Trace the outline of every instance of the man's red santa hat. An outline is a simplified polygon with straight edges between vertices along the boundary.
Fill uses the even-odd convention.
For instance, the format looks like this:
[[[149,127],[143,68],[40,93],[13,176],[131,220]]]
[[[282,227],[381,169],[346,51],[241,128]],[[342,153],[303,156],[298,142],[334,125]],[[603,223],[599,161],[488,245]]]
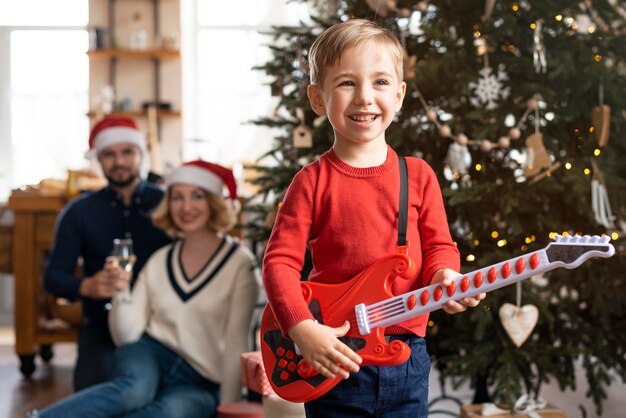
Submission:
[[[146,142],[144,134],[138,128],[134,120],[128,117],[122,116],[106,116],[95,124],[91,131],[89,139],[89,155],[96,156],[104,149],[112,145],[120,143],[128,143],[137,146],[145,156],[146,150]]]
[[[167,181],[168,187],[174,184],[187,184],[196,186],[211,193],[219,196],[223,196],[223,188],[226,186],[229,192],[230,199],[234,201],[237,199],[236,182],[232,170],[219,165],[201,160],[196,160],[188,162],[177,168],[171,173]]]

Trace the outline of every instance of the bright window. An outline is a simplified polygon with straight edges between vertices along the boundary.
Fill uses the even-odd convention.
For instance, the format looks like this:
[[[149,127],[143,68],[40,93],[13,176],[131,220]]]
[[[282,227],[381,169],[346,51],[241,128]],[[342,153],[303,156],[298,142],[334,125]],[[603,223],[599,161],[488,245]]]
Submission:
[[[187,0],[188,10],[182,14],[192,21],[182,26],[194,28],[188,34],[190,50],[184,52],[185,105],[184,159],[201,158],[229,165],[254,161],[271,147],[275,132],[267,128],[247,124],[251,120],[272,115],[276,105],[276,98],[271,97],[269,84],[271,80],[261,71],[252,71],[253,66],[265,64],[272,57],[267,45],[272,42],[272,37],[267,35],[274,25],[299,25],[300,21],[309,22],[307,6],[297,2],[285,0],[248,0],[243,8],[240,2],[218,2],[198,0]]]
[[[67,169],[85,166],[84,154],[87,148],[88,120],[86,116],[88,108],[88,63],[86,55],[89,40],[85,29],[88,19],[88,0],[58,0],[53,2],[48,0],[0,0],[0,202],[6,201],[12,189],[27,184],[35,184],[44,178],[65,178]]]

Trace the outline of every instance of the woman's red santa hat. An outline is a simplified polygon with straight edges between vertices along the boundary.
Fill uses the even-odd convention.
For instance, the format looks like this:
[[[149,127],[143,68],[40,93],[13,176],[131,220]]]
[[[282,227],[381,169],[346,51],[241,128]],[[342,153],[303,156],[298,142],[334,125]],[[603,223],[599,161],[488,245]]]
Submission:
[[[106,116],[95,124],[91,131],[89,139],[89,154],[97,156],[102,150],[112,145],[120,143],[128,143],[137,146],[145,156],[146,150],[146,141],[144,135],[138,128],[135,121],[129,117],[121,116]]]
[[[188,162],[177,168],[171,173],[167,181],[168,187],[174,184],[187,184],[199,187],[211,193],[219,196],[223,196],[223,189],[225,185],[228,189],[230,199],[237,200],[236,183],[232,170],[216,164],[201,160],[196,160]]]

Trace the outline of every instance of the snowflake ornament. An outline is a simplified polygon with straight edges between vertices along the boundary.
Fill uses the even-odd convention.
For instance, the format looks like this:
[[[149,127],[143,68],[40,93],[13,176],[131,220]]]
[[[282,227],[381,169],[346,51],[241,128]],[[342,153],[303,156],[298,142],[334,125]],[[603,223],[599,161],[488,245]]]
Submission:
[[[502,99],[507,99],[510,93],[510,88],[503,83],[508,80],[508,74],[506,73],[504,64],[499,64],[497,74],[492,72],[492,68],[487,66],[479,71],[480,76],[477,83],[472,82],[468,85],[474,92],[474,96],[470,98],[470,102],[473,106],[478,107],[484,106],[488,111],[497,108],[497,100]]]

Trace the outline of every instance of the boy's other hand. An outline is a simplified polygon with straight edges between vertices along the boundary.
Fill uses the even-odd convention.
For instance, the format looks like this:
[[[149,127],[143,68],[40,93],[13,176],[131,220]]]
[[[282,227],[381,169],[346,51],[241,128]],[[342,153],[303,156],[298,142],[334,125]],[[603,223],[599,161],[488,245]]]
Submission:
[[[450,300],[443,305],[442,308],[446,313],[453,314],[465,311],[469,307],[476,307],[486,296],[485,292],[473,297],[465,297],[457,301]],[[450,285],[455,277],[459,276],[459,273],[451,269],[445,268],[437,271],[433,276],[430,284],[439,283],[446,287]]]
[[[299,348],[302,355],[309,365],[322,375],[331,379],[338,375],[345,379],[349,378],[349,372],[358,372],[362,360],[360,356],[337,338],[346,335],[350,328],[348,320],[340,327],[334,328],[314,322],[313,320],[304,320],[291,327],[288,332],[289,336],[296,344]]]

